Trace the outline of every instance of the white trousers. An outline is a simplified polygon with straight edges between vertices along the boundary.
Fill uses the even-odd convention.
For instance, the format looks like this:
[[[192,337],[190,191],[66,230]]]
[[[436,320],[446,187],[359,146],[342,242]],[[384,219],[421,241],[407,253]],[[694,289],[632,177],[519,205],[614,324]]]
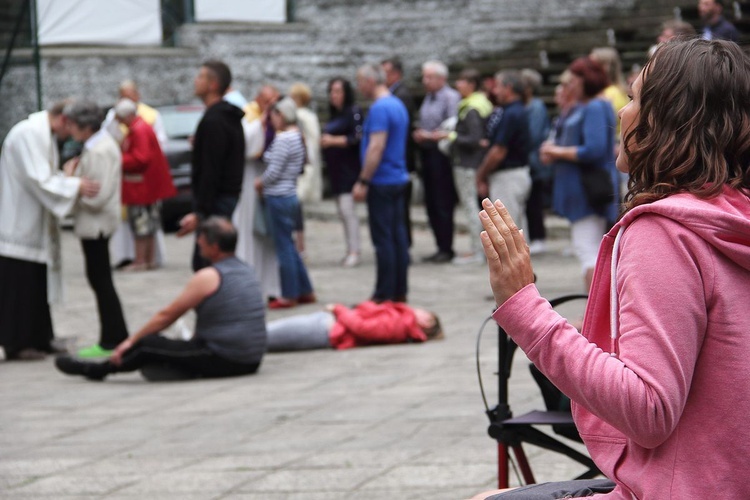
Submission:
[[[483,249],[479,235],[483,229],[480,221],[478,215],[480,209],[477,203],[476,174],[476,169],[457,166],[453,168],[454,179],[463,210],[467,220],[467,225],[469,232],[470,249],[473,254],[483,255]]]
[[[489,177],[489,190],[490,198],[493,202],[499,199],[507,209],[520,230],[524,230],[524,235],[527,227],[526,209],[526,205],[530,192],[532,183],[529,166],[508,169],[492,173]]]
[[[606,219],[598,215],[590,215],[579,220],[571,224],[571,240],[575,253],[581,264],[583,273],[587,273],[587,270],[595,268],[599,248],[602,238],[606,231]]]

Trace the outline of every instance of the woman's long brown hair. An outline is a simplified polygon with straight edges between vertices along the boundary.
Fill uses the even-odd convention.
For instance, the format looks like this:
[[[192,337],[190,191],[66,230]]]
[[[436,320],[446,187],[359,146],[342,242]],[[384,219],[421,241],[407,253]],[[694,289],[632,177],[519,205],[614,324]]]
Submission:
[[[628,157],[630,175],[625,204],[626,211],[645,203],[649,203],[679,192],[688,192],[705,199],[716,196],[725,184],[735,188],[746,189],[750,186],[750,59],[734,42],[694,40],[672,41],[661,45],[643,69],[640,99],[640,116],[623,141],[624,152]]]

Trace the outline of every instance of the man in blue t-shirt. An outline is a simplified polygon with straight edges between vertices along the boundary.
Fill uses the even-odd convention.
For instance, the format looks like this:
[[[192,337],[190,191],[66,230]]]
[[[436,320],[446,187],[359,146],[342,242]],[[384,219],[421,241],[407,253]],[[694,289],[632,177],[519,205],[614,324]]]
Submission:
[[[405,302],[407,291],[407,272],[409,263],[408,240],[404,214],[405,207],[404,198],[409,177],[406,166],[405,151],[409,125],[409,116],[406,108],[400,100],[391,94],[385,84],[385,76],[381,65],[367,65],[360,67],[357,73],[358,88],[363,97],[374,101],[365,120],[361,145],[362,169],[359,178],[352,191],[355,201],[367,201],[371,238],[376,251],[376,286],[371,300],[378,302],[388,300]]]
[[[516,71],[504,71],[496,75],[497,84],[494,90],[500,106],[488,119],[487,131],[490,147],[477,171],[477,191],[480,197],[490,197],[493,201],[499,198],[506,207],[519,229],[523,230],[527,227],[525,209],[531,186],[531,180],[529,164],[530,143],[527,111],[522,100],[524,85],[520,73]]]

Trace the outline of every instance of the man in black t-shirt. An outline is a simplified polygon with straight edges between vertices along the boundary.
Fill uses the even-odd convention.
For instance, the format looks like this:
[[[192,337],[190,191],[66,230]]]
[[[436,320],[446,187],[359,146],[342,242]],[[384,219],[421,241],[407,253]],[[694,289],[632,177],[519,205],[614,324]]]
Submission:
[[[477,172],[477,191],[480,197],[489,197],[493,200],[500,199],[520,229],[525,229],[526,225],[525,206],[530,192],[531,182],[529,163],[528,159],[530,144],[527,112],[522,100],[524,86],[519,71],[505,71],[497,74],[495,92],[501,106],[489,117],[487,125],[487,136],[490,146]]]

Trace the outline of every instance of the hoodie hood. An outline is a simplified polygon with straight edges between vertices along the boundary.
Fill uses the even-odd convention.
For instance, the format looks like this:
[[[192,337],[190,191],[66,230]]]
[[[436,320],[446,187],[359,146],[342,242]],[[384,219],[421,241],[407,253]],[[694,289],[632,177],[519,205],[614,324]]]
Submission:
[[[687,193],[675,194],[656,202],[638,206],[626,214],[622,218],[609,233],[612,237],[616,236],[620,227],[626,227],[638,216],[645,213],[654,213],[668,218],[681,224],[700,237],[719,252],[744,269],[750,269],[750,198],[748,194],[724,185],[722,192],[716,197],[709,199],[702,199]]]
[[[222,115],[226,120],[239,122],[244,116],[244,111],[236,106],[224,100],[221,100],[210,107],[211,113],[218,113]]]

